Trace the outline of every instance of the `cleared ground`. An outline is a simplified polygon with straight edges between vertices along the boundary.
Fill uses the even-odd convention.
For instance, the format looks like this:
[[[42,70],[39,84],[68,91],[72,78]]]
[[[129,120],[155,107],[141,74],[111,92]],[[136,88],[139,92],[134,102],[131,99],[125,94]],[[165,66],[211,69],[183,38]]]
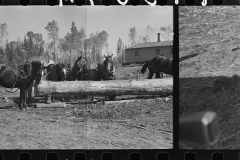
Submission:
[[[32,105],[31,109],[23,112],[17,108],[19,92],[14,93],[2,93],[0,101],[0,149],[131,149],[167,149],[172,148],[173,142],[172,111],[173,105],[172,98],[145,96],[118,96],[117,100],[124,100],[135,99],[134,101],[122,103],[102,103],[105,97],[95,97],[99,103],[93,103],[90,98],[76,98],[66,99],[68,106],[64,108],[36,108]],[[116,67],[117,79],[136,79],[138,71],[142,66],[135,67]],[[44,103],[45,99],[35,98],[33,103]],[[5,88],[0,88],[0,92],[5,92]],[[146,75],[140,75],[140,78],[146,78]],[[58,99],[54,101],[60,101]]]

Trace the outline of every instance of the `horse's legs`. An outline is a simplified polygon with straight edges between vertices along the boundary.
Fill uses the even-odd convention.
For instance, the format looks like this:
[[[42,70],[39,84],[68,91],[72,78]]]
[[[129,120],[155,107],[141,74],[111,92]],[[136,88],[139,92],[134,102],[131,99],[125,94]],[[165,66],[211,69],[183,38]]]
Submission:
[[[149,70],[149,74],[148,79],[152,79],[154,72],[150,71]]]
[[[55,97],[51,96],[52,103],[54,103],[54,98]]]
[[[162,73],[155,73],[156,77],[157,78],[161,78],[160,74]]]
[[[163,72],[160,72],[160,75],[162,79],[163,77]]]
[[[28,95],[28,101],[31,102],[32,98],[32,86],[31,84],[27,91]]]
[[[26,103],[26,93],[29,91],[25,90],[25,94],[22,95],[24,95],[23,98],[23,107],[27,109],[29,109]]]
[[[20,110],[25,110],[26,106],[26,87],[25,86],[21,86],[20,89],[20,97],[19,106]]]
[[[18,106],[20,110],[24,109],[22,108],[23,104],[22,106],[23,98],[23,94],[25,94],[20,87],[20,94],[19,101],[19,105]]]

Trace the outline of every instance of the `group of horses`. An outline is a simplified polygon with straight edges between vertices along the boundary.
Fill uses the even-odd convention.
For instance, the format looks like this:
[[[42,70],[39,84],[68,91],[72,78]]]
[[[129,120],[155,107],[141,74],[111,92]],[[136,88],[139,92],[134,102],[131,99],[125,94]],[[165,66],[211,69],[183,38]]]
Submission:
[[[29,62],[27,60],[25,64],[14,68],[8,66],[4,64],[0,64],[0,86],[7,88],[16,88],[20,89],[20,98],[19,102],[18,107],[22,110],[28,109],[26,102],[26,94],[28,90],[28,97],[31,102],[31,97],[32,87],[35,83],[37,85],[41,83],[42,78],[45,77],[47,81],[74,81],[78,80],[82,81],[87,80],[97,81],[106,80],[116,80],[115,72],[115,68],[113,64],[112,57],[114,55],[108,56],[104,55],[105,59],[102,64],[98,64],[96,69],[90,69],[86,58],[81,56],[77,58],[74,65],[71,70],[66,67],[63,63],[45,65],[40,61],[35,61]]]
[[[0,86],[7,88],[16,88],[20,89],[20,98],[19,102],[18,107],[22,110],[28,109],[26,102],[26,94],[28,90],[28,99],[31,101],[31,97],[32,87],[35,83],[37,85],[41,83],[43,77],[46,77],[46,81],[85,81],[89,80],[93,81],[110,80],[116,80],[115,71],[115,67],[113,63],[112,56],[114,55],[106,56],[104,54],[105,60],[101,63],[97,64],[96,69],[90,69],[87,58],[80,56],[78,57],[73,66],[72,69],[67,68],[63,63],[59,63],[46,65],[40,61],[34,61],[30,62],[28,61],[23,65],[18,66],[17,68],[13,68],[0,63]],[[151,60],[146,62],[141,69],[141,73],[144,74],[148,67],[149,75],[148,79],[151,79],[154,73],[156,74],[156,78],[162,78],[163,73],[172,75],[172,71],[173,63],[172,58],[168,58],[163,56],[157,56]],[[107,97],[110,99],[115,99],[115,95]]]
[[[43,76],[45,76],[47,81],[79,81],[90,80],[94,81],[109,80],[114,80],[116,79],[115,74],[115,68],[113,64],[112,57],[114,55],[108,56],[104,55],[105,59],[103,63],[99,63],[95,69],[90,69],[87,58],[81,56],[77,58],[71,70],[68,68],[62,63],[53,64],[49,64],[49,65],[44,67],[43,74]]]
[[[46,76],[46,80],[49,81],[91,81],[112,80],[116,80],[115,72],[115,68],[113,63],[112,58],[113,55],[109,56],[104,55],[105,61],[101,64],[102,63],[97,64],[96,68],[94,69],[90,69],[87,58],[81,56],[77,58],[71,70],[64,65],[63,63],[51,64],[46,67],[45,68],[43,76]],[[108,99],[115,99],[115,96],[108,96]]]

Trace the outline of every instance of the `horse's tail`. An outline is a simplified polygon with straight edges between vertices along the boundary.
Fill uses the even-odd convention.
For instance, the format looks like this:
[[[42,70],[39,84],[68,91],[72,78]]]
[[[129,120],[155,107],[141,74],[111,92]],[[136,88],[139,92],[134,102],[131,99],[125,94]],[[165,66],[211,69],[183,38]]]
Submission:
[[[148,66],[149,61],[145,62],[145,63],[142,68],[140,72],[143,74],[145,73]]]

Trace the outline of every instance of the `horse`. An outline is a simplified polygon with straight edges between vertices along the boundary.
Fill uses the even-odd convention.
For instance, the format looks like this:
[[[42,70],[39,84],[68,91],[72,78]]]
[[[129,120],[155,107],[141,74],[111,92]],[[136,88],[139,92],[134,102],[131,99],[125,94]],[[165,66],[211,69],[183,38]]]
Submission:
[[[76,61],[71,71],[71,73],[69,77],[70,80],[72,81],[81,80],[82,78],[81,79],[82,74],[86,73],[90,71],[87,61],[87,59],[85,57],[79,56]]]
[[[49,64],[46,68],[47,72],[46,79],[48,81],[66,81],[67,79],[67,69],[63,63],[59,63],[55,64]]]
[[[30,74],[31,70],[31,66],[28,60],[27,62],[26,60],[25,64],[19,65],[19,66],[15,68],[14,66],[14,68],[18,70],[22,76],[28,76],[26,75]],[[30,102],[31,100],[31,94],[29,94],[29,88],[28,91],[28,96]],[[1,68],[3,66],[8,67],[4,64],[0,64]],[[5,90],[7,91],[6,92],[14,93],[15,92],[9,91]]]
[[[32,70],[30,62],[28,60],[24,63],[26,64],[21,65],[20,64],[17,68],[23,76],[26,76],[31,73],[31,68]],[[27,92],[26,97],[28,97],[28,101],[31,101],[32,99],[32,85],[28,88]]]
[[[98,64],[97,68],[99,72],[99,79],[104,81],[107,80],[116,80],[115,69],[115,65],[114,67],[112,59],[113,53],[110,57],[109,55],[107,56],[104,55],[105,60],[104,61],[102,64]],[[116,95],[115,97],[115,95],[108,96],[108,99],[111,100],[115,100]]]
[[[89,65],[88,67],[88,62],[87,58],[81,56],[79,57],[78,57],[71,71],[70,72],[68,79],[72,81],[78,80],[79,81],[85,81],[89,80],[94,81],[100,81],[101,79],[99,77],[99,71],[96,69],[90,69]],[[88,96],[84,96],[85,98]],[[92,99],[93,101],[93,97],[92,95]]]
[[[35,61],[31,62],[31,64],[32,68],[31,71],[28,75],[25,75],[24,72],[21,72],[20,69],[10,67],[5,65],[1,65],[0,70],[0,85],[6,88],[16,88],[20,89],[20,98],[18,107],[22,110],[28,109],[27,105],[26,104],[26,92],[33,83],[34,79],[35,81],[35,83],[38,84],[41,82],[41,76],[42,65],[40,61]]]
[[[164,57],[166,56],[160,55],[162,56],[157,56],[146,62],[144,64],[140,72],[143,74],[145,73],[147,68],[148,68],[149,72],[149,74],[148,79],[152,79],[152,78],[155,72],[156,78],[163,78],[163,73],[171,75],[173,75],[172,69],[173,67],[173,62],[172,58]]]
[[[115,65],[114,67],[112,59],[113,53],[110,57],[109,55],[107,56],[104,55],[105,60],[104,60],[103,64],[98,64],[98,69],[100,72],[101,73],[100,78],[102,80],[116,80],[115,71]]]
[[[83,73],[81,73],[80,78],[81,76],[80,80],[83,81],[88,81],[86,80],[95,81],[101,81],[100,74],[98,69],[91,69],[87,72]]]
[[[20,65],[16,68],[20,71],[23,76],[25,76],[31,73],[31,66],[29,61],[27,61],[24,63],[26,64]]]
[[[71,81],[71,70],[68,68],[66,68],[67,80],[67,81]]]
[[[66,81],[67,79],[67,69],[63,63],[59,63],[55,64],[50,64],[44,69],[47,71],[44,76],[46,76],[46,80],[49,81]],[[50,103],[50,99],[48,99],[48,103]],[[51,96],[52,101],[54,100],[53,96],[52,98]],[[62,101],[64,101],[64,99],[62,96]]]

